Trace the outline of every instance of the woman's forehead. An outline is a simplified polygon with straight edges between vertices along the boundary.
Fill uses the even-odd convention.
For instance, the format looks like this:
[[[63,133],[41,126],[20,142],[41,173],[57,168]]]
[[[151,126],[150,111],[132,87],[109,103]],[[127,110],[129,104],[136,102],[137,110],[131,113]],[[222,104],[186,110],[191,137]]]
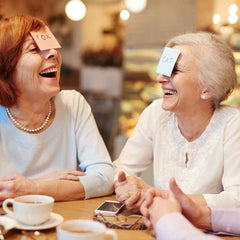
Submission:
[[[194,54],[192,50],[192,47],[188,45],[177,45],[172,48],[180,50],[180,52],[179,59],[177,60],[184,59],[190,59],[195,58]]]
[[[28,35],[25,39],[23,45],[23,46],[27,46],[31,44],[35,43],[35,41],[31,35],[29,33]]]
[[[28,34],[24,41],[24,43],[34,42],[34,41],[31,35],[29,34]]]

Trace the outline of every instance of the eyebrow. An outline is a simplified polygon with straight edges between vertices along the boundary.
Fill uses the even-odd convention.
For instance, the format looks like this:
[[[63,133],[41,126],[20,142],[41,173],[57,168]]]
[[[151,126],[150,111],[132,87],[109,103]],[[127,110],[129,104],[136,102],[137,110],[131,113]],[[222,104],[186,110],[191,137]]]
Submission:
[[[31,38],[33,37],[27,37],[24,42],[23,44],[24,46],[23,47],[24,49],[28,49],[31,45],[31,44],[35,44],[36,45],[35,41]]]

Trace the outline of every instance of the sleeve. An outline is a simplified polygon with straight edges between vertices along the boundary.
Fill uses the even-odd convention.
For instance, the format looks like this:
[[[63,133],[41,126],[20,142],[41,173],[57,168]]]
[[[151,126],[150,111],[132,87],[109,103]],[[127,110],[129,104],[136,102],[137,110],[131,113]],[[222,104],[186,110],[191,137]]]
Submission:
[[[114,169],[108,152],[101,136],[99,132],[94,118],[89,105],[86,101],[83,96],[79,94],[80,98],[78,101],[77,112],[75,120],[75,131],[77,146],[77,158],[79,162],[79,166],[83,172],[87,174],[84,176],[80,176],[79,178],[84,187],[85,191],[85,199],[90,198],[112,194],[113,190]]]
[[[240,209],[236,208],[211,208],[211,218],[212,228],[214,232],[218,232],[230,234],[240,235]]]
[[[175,240],[206,240],[221,240],[218,237],[204,233],[195,227],[181,214],[176,212],[177,213],[170,213],[160,218],[155,226],[155,231],[157,239],[158,240],[170,240],[168,239]]]
[[[115,171],[116,175],[119,171],[124,171],[127,175],[138,176],[150,166],[152,162],[153,156],[153,131],[155,118],[151,116],[154,115],[154,110],[153,103],[147,107],[143,112],[140,117],[138,122],[134,130],[133,135],[129,138],[120,154],[119,158],[113,162],[115,167]]]
[[[223,191],[218,194],[205,194],[203,195],[209,207],[229,207],[227,208],[236,207],[240,207],[240,112],[238,111],[228,122],[224,130],[224,137],[223,146],[219,146],[219,148],[223,148],[223,172],[222,181]]]

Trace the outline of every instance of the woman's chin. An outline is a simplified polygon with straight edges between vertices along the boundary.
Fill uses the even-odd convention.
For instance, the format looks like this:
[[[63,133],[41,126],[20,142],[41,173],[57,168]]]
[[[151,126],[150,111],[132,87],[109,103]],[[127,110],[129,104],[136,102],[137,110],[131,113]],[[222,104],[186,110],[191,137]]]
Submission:
[[[173,111],[174,107],[175,109],[176,103],[174,102],[169,100],[165,100],[165,98],[162,103],[162,109],[166,111]]]
[[[60,91],[60,86],[55,86],[57,87],[51,88],[51,94],[50,92],[51,97],[53,97],[57,95]]]

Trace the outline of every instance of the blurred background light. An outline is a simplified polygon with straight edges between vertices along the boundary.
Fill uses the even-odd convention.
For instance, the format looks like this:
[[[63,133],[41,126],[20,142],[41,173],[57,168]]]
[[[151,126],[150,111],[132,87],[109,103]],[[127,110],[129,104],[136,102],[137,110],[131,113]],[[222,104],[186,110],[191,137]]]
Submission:
[[[142,12],[140,11],[144,10],[147,4],[147,0],[125,0],[125,5],[128,10],[135,13]]]
[[[128,20],[130,16],[130,14],[128,10],[125,9],[121,11],[120,14],[120,18],[123,20]]]
[[[236,14],[237,10],[238,12],[238,6],[236,4],[232,4],[228,7],[228,11],[232,16],[232,14]]]
[[[216,24],[220,23],[221,19],[221,18],[220,14],[214,14],[213,17],[213,23]]]
[[[84,18],[84,17],[86,13],[86,8],[83,2],[79,0],[70,0],[66,5],[65,10],[67,17],[74,21],[79,21]]]
[[[235,14],[231,14],[228,18],[229,23],[231,24],[235,24],[238,20],[238,16]]]

